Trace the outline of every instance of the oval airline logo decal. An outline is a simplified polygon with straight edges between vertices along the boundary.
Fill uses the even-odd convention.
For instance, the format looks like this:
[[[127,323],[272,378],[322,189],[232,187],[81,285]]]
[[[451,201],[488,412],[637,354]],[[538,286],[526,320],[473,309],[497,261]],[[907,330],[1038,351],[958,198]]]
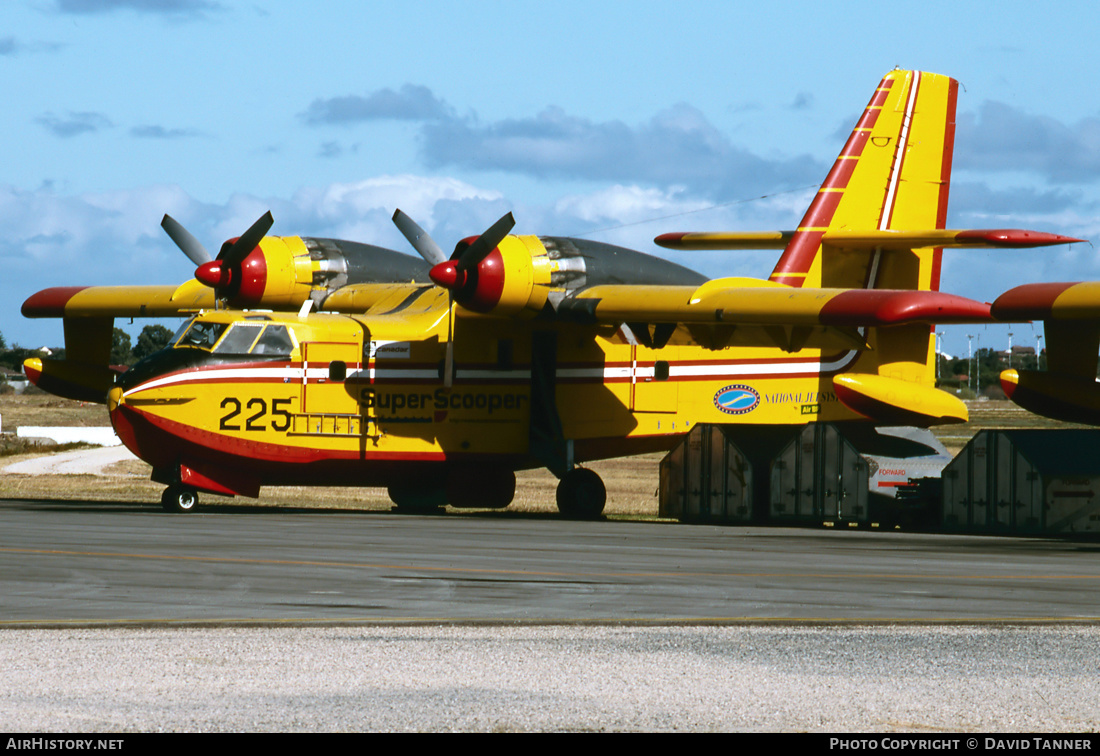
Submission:
[[[750,412],[759,405],[760,399],[758,392],[749,386],[738,384],[724,387],[717,392],[714,397],[714,405],[724,413],[738,415]]]

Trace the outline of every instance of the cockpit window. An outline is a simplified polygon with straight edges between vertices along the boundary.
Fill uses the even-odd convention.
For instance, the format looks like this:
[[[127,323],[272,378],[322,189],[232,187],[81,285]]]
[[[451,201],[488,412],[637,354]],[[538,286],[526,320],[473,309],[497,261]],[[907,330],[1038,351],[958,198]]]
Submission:
[[[263,322],[235,322],[214,349],[214,354],[242,356],[246,355],[289,358],[293,349],[293,342],[286,326],[275,324],[265,326]]]
[[[252,354],[256,355],[290,357],[293,347],[293,343],[286,327],[282,325],[268,325],[252,350]]]
[[[182,335],[186,332],[195,319],[193,318],[187,320],[182,324],[180,326],[170,339],[168,343],[169,346],[175,346],[180,339]]]
[[[239,322],[234,324],[230,330],[214,350],[215,354],[234,355],[247,355],[260,332],[263,327],[263,323],[249,323]]]
[[[178,341],[175,347],[195,347],[208,350],[215,344],[227,327],[228,324],[199,321],[192,321],[190,326]]]

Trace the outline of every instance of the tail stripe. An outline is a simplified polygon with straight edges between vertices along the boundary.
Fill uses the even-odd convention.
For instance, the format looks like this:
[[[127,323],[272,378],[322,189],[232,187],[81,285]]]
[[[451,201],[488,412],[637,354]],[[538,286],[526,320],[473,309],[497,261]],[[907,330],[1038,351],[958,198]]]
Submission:
[[[867,143],[884,104],[894,83],[894,79],[884,77],[854,128],[841,152],[806,213],[801,224],[777,263],[770,280],[800,287],[820,246],[822,237],[832,219]]]
[[[913,79],[897,144],[887,192],[879,222],[879,230],[885,230],[889,228],[897,193],[897,186],[902,170],[908,145],[908,140],[912,118],[920,83],[920,72],[915,70]]]
[[[920,83],[920,72],[915,70],[897,142],[886,194],[881,211],[878,230],[886,230],[890,227],[897,195],[898,184],[908,149],[908,141],[911,123]],[[874,288],[878,273],[882,252],[874,251],[864,286],[868,288]]]

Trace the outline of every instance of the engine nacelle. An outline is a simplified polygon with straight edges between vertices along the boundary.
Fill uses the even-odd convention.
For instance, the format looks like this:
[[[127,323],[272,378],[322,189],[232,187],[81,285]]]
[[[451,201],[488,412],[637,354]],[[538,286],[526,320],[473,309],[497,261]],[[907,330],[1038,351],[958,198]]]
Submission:
[[[476,237],[471,237],[459,243],[451,260],[434,267],[431,276],[436,283],[451,291],[455,301],[466,309],[476,313],[503,316],[515,315],[526,310],[532,314],[541,310],[547,299],[551,277],[545,250],[534,236],[508,236],[472,269],[461,271],[454,265]]]
[[[195,277],[201,282],[214,288],[233,307],[242,309],[261,307],[272,309],[297,308],[309,297],[313,284],[313,268],[308,249],[299,237],[264,237],[258,246],[248,253],[239,264],[229,264],[222,257],[234,240],[227,241],[219,258],[199,266]]]
[[[234,308],[247,309],[297,310],[311,295],[320,300],[344,285],[399,280],[416,281],[427,280],[427,266],[420,260],[395,251],[371,245],[331,239],[268,236],[237,264],[227,263],[219,253],[219,259],[200,265],[195,274],[199,281],[211,287]],[[235,241],[230,239],[223,247],[223,254]]]
[[[503,238],[496,248],[469,270],[459,270],[456,263],[475,237],[461,241],[450,260],[433,267],[430,277],[440,286],[450,290],[456,302],[468,311],[500,317],[538,314],[551,298],[551,292],[559,292],[561,296],[592,286],[627,282],[660,285],[700,285],[707,280],[704,276],[674,263],[632,250],[587,240],[563,237],[510,236]]]

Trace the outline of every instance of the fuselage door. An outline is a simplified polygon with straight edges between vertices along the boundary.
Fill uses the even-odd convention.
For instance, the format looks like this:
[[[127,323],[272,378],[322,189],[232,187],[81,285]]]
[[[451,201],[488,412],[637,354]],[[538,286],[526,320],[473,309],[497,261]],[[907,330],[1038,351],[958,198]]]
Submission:
[[[357,342],[306,342],[301,345],[303,360],[302,383],[302,408],[303,420],[310,433],[345,435],[361,435],[357,393],[353,386],[358,380],[363,369],[361,344]]]

